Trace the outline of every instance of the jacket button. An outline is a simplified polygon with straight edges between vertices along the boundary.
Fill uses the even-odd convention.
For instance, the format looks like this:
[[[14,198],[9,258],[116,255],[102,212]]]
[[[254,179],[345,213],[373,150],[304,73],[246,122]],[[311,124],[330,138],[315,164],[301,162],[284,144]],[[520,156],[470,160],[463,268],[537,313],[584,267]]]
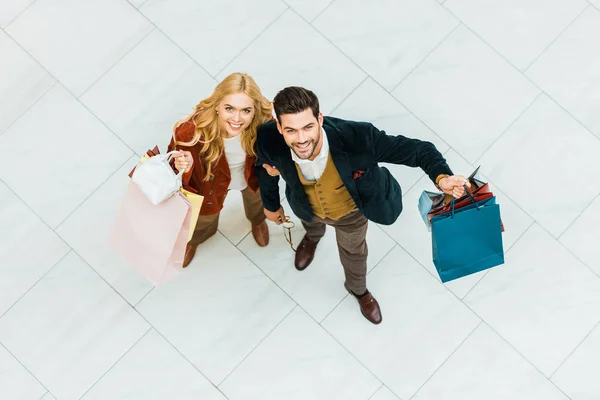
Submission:
[[[210,202],[205,203],[208,205],[212,205],[213,203],[209,201]]]
[[[317,187],[320,187],[322,185],[320,184],[316,184]]]
[[[214,175],[211,175],[209,179],[209,180],[211,183],[214,179]]]
[[[213,194],[213,190],[211,189],[208,194],[211,195]]]
[[[318,198],[321,200],[324,200],[324,198],[322,197]]]

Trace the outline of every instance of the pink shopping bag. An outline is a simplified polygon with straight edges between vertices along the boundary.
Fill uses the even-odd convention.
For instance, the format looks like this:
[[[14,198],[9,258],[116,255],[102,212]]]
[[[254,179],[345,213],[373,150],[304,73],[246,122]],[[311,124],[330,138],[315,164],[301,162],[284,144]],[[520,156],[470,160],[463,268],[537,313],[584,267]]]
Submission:
[[[130,182],[117,215],[116,220],[110,235],[110,243],[115,249],[130,265],[141,273],[154,285],[158,286],[168,281],[181,270],[187,242],[192,213],[192,204],[179,192],[160,204],[154,205],[147,199],[135,183]]]

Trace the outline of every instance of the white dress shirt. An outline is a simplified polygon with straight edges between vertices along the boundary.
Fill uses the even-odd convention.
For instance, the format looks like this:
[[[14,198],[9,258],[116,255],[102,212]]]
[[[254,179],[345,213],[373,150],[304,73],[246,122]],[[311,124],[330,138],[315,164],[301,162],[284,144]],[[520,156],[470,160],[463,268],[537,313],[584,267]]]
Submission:
[[[328,160],[329,152],[329,146],[326,133],[323,127],[322,130],[322,146],[319,153],[314,160],[305,160],[301,159],[290,149],[293,161],[297,163],[304,178],[308,181],[316,181],[321,177],[325,169]]]

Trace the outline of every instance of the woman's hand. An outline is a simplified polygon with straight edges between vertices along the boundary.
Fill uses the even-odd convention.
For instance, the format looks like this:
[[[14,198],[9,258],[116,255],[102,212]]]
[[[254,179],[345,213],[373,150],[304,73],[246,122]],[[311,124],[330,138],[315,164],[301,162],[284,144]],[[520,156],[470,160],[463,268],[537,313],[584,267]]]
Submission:
[[[175,166],[178,171],[182,171],[185,173],[189,172],[192,168],[193,164],[193,159],[192,155],[190,151],[185,151],[179,150],[179,154],[174,156],[175,162]]]

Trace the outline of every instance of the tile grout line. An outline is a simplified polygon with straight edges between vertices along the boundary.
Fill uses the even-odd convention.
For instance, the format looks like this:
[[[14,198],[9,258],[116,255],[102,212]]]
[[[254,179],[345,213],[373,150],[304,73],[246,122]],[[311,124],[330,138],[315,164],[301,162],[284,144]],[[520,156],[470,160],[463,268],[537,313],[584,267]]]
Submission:
[[[375,395],[384,387],[385,387],[385,385],[382,381],[382,383],[376,390],[368,399],[368,400],[372,400]]]
[[[542,372],[526,357],[498,332],[482,317],[475,311],[473,310],[465,300],[467,296],[465,295],[463,299],[460,299],[457,295],[450,291],[455,297],[475,315],[482,321],[484,321],[489,328],[497,335],[517,353],[529,364],[544,377],[548,381],[569,399],[571,398],[565,393],[548,377]],[[537,221],[533,220],[534,221],[512,246],[514,246],[525,234],[528,231],[535,225],[537,225],[544,229]],[[600,319],[593,329],[591,329],[587,336],[600,324]],[[483,278],[479,281],[478,281],[476,285],[480,283]],[[474,288],[473,288],[468,292],[470,293]],[[568,359],[572,353],[566,358]],[[565,359],[563,363],[567,360]]]
[[[416,391],[413,395],[408,398],[408,400],[414,399],[417,395],[437,373],[448,361],[451,358],[463,347],[466,342],[474,333],[481,325],[485,323],[483,319],[480,318],[480,320],[473,330],[464,338],[461,342],[449,355],[435,370],[427,379]]]
[[[50,391],[47,391],[46,393],[41,396],[43,397],[41,397],[37,400],[41,400],[47,395],[49,395],[53,397],[54,398],[56,397],[54,396],[53,395]]]
[[[430,132],[450,149],[451,147],[449,143],[435,130],[431,127],[411,110],[399,99],[378,82],[375,79],[371,78],[373,82],[377,85],[383,90],[395,101],[407,111],[412,116],[417,120],[430,131]],[[402,132],[399,133],[402,134]]]
[[[350,57],[345,53],[331,40],[325,35],[316,27],[312,23],[308,21],[300,14],[294,9],[290,8],[291,12],[295,14],[301,19],[321,37],[337,50],[347,61],[349,61],[357,68],[368,77],[371,75],[361,67],[355,60]],[[331,4],[332,4],[336,1],[334,0]]]
[[[478,34],[467,25],[465,24],[459,19],[463,25],[467,29],[476,37],[480,40],[490,49],[505,61],[511,67],[516,71],[525,79],[532,85],[548,97],[566,113],[581,126],[586,130],[594,137],[600,140],[598,136],[583,123],[577,118],[574,116],[548,93],[542,88],[534,81],[530,77],[520,70],[513,64],[501,53],[497,49],[491,45],[486,41]],[[458,19],[449,9],[448,11]],[[578,16],[576,19],[580,18]]]
[[[307,21],[308,23],[312,25],[321,15],[325,13],[327,9],[331,7],[333,3],[335,3],[336,0],[330,0],[330,2],[326,5],[324,9],[322,10],[314,17],[309,21]]]
[[[88,107],[64,84],[30,53],[17,41],[11,35],[7,33],[8,37],[12,40],[33,60],[50,76],[80,105],[89,113],[93,116],[95,121],[99,123],[103,126],[119,141],[126,147],[130,149],[132,153],[136,154],[136,152],[126,143],[101,119]],[[28,113],[23,113],[18,119],[22,118]],[[47,91],[42,98],[47,96],[50,91]],[[57,86],[55,85],[53,88]]]
[[[534,219],[533,221],[529,227],[523,234],[521,234],[521,236],[519,237],[519,239],[517,239],[517,242],[531,228],[531,226],[533,226],[533,224],[535,224],[536,222]],[[144,298],[138,302],[138,304],[141,303],[142,300],[145,299],[145,297],[150,293],[152,292],[152,290],[146,294],[146,296],[144,296]],[[392,239],[395,244],[400,245],[395,240],[393,240],[393,238]],[[365,80],[368,79],[370,77],[370,75],[367,75],[367,77],[365,78]],[[388,235],[389,236],[389,234],[387,232],[382,229],[382,231],[384,231],[386,233],[386,235]],[[249,235],[249,233],[246,234],[246,236],[244,238],[246,238]],[[329,7],[330,5],[333,4],[333,2],[328,5],[327,7]],[[151,327],[150,329],[152,329],[154,327],[150,324]],[[416,185],[416,183],[413,185],[413,188]],[[480,281],[478,281],[478,283],[476,285],[479,284],[480,281],[482,281],[480,280]],[[577,218],[574,220],[573,222],[575,222],[575,220],[577,220]],[[339,305],[342,302],[340,301],[340,303],[337,304]],[[65,218],[65,220],[68,219],[68,217],[67,218]],[[379,263],[375,267],[373,267],[373,270]],[[385,385],[382,384],[382,386],[380,388]],[[238,247],[235,244],[234,246]],[[292,312],[295,307],[292,309]],[[259,34],[259,36],[263,33]],[[103,186],[104,183],[102,185],[99,186]],[[85,203],[85,199],[84,202],[82,204]],[[288,316],[284,317],[284,319]],[[309,316],[310,314],[307,313]],[[234,59],[237,58],[237,56]],[[53,86],[56,85],[56,83]],[[360,84],[357,87],[360,86]],[[407,252],[408,254],[411,254]],[[356,90],[356,88],[354,90]],[[77,208],[79,208],[79,206]],[[223,236],[225,236],[224,234]],[[482,277],[482,279],[484,278]],[[473,290],[473,288],[471,290]],[[336,308],[338,307],[336,306]],[[334,308],[334,310],[336,309]],[[330,314],[332,313],[330,312]],[[435,131],[432,131],[435,132]],[[61,224],[62,224],[62,221]],[[561,234],[562,237],[562,234]],[[559,238],[560,238],[560,235]],[[242,239],[243,242],[243,239]],[[239,245],[239,242],[238,245]],[[392,247],[393,250],[393,247]],[[465,297],[466,297],[466,294]],[[243,52],[243,50],[242,51]],[[109,69],[111,69],[109,68]],[[364,80],[363,81],[364,82]],[[92,85],[93,86],[93,84]],[[343,101],[342,102],[343,103]],[[338,106],[339,107],[339,105]],[[80,206],[82,206],[80,205]],[[588,206],[589,207],[589,205]],[[568,230],[568,228],[567,229]],[[551,236],[553,236],[551,235]],[[241,241],[240,242],[241,243]],[[515,243],[517,243],[515,242]],[[232,243],[232,244],[234,244]],[[242,253],[244,253],[242,252]],[[389,254],[389,252],[388,253]],[[257,266],[257,267],[259,267]],[[92,269],[94,269],[92,268]],[[261,269],[259,268],[259,269]],[[264,273],[264,271],[263,272]],[[265,275],[267,275],[265,274]],[[285,291],[284,292],[285,293]],[[470,293],[470,291],[469,292]],[[344,298],[346,298],[344,297]],[[343,299],[342,300],[343,301]],[[332,310],[332,311],[334,311]],[[328,314],[328,315],[330,315]],[[480,323],[481,324],[481,322]],[[588,335],[590,335],[588,334]],[[267,335],[267,336],[269,336]],[[588,337],[586,336],[586,337]],[[459,346],[459,347],[461,347]],[[565,360],[565,361],[567,361]],[[211,75],[212,76],[212,75]],[[43,96],[42,96],[43,97]],[[412,187],[411,187],[412,188]],[[587,208],[587,207],[586,207]],[[582,212],[583,213],[583,212]],[[69,246],[70,247],[70,246]],[[395,247],[395,246],[394,246]],[[391,250],[390,251],[391,251]]]
[[[583,338],[579,343],[569,354],[560,364],[555,370],[548,378],[551,382],[553,378],[564,365],[574,354],[583,344],[588,338],[600,325],[600,319],[594,326]]]
[[[134,309],[143,302],[146,298],[147,297],[153,292],[156,287],[153,284],[152,287],[141,299],[137,301],[135,305],[134,304],[130,304]]]
[[[91,193],[84,198],[80,203],[75,206],[73,210],[66,215],[62,220],[53,230],[58,234],[57,230],[76,212],[94,195],[109,181],[128,163],[131,158],[137,154],[134,153],[128,156],[114,171],[95,188],[91,192]]]
[[[582,260],[575,254],[563,243],[550,232],[538,221],[534,218],[524,209],[519,205],[503,190],[502,191],[505,198],[509,200],[520,210],[538,226],[543,230],[563,248],[567,251],[585,266],[589,270],[600,279],[600,273],[598,273],[590,266]],[[585,210],[584,209],[573,221],[569,227],[582,215]],[[585,208],[587,209],[595,200],[591,200],[593,201]],[[596,197],[600,196],[600,192]],[[566,232],[565,230],[563,234]],[[516,242],[512,245],[516,244]]]
[[[498,332],[483,318],[476,312],[466,303],[462,301],[465,306],[485,323],[490,330],[491,330],[504,342],[524,360],[533,368],[547,381],[559,391],[568,399],[571,399],[564,391],[548,378],[545,374],[517,349],[505,338]]]
[[[132,3],[131,0],[125,0],[129,3],[135,8],[138,9],[144,6],[144,4],[148,1],[146,0],[141,0],[141,4],[140,4],[137,6]]]
[[[582,210],[569,224],[563,231],[563,232],[556,238],[559,242],[562,237],[579,219],[591,206],[600,196],[600,188],[599,191],[593,198]]]
[[[156,27],[152,25],[147,33],[140,38],[136,43],[132,45],[130,49],[128,50],[111,65],[102,73],[90,84],[88,85],[86,89],[82,91],[77,98],[81,102],[83,103],[82,99],[87,92],[91,89],[98,83],[111,71],[122,61],[128,56],[137,48],[155,31]]]
[[[41,380],[36,377],[19,359],[1,342],[0,343],[0,347],[4,348],[8,354],[16,360],[27,373],[39,383],[47,392],[42,395],[42,399],[47,393],[51,393],[49,389],[41,382]]]
[[[200,369],[196,367],[196,365],[189,360],[181,351],[162,334],[158,328],[148,321],[138,309],[134,307],[132,307],[135,312],[149,325],[150,329],[146,334],[150,331],[153,330],[167,343],[185,360],[189,363],[190,366],[200,373],[200,375],[228,400],[228,397],[223,393],[221,391]]]
[[[327,329],[316,320],[312,315],[307,312],[299,305],[299,306],[319,327],[343,349],[363,368],[367,371],[378,381],[383,384],[382,380],[368,367],[351,351],[345,346]],[[362,323],[366,319],[360,314],[358,318],[362,319]],[[357,305],[357,313],[360,313],[360,309]],[[349,295],[351,294],[346,294],[344,299]]]
[[[216,385],[220,390],[220,386],[224,384],[227,379],[243,364],[245,360],[249,358],[254,352],[283,322],[293,313],[295,309],[301,307],[297,304],[289,310],[286,314],[257,344],[250,350],[250,352],[239,361],[236,366],[231,369],[231,371]]]
[[[160,33],[171,43],[178,49],[184,53],[192,62],[194,64],[198,66],[202,70],[210,77],[214,79],[213,75],[211,74],[200,64],[184,49],[168,35],[140,10],[148,2],[145,0],[138,8],[136,7],[128,1],[127,2],[137,13],[149,23],[153,26],[156,31]],[[128,53],[134,49],[132,48]]]
[[[65,239],[42,218],[8,185],[0,179],[4,184],[13,194],[18,199],[29,209],[31,213],[35,215],[39,220],[43,224],[57,236],[65,245],[69,250],[41,277],[8,309],[0,316],[0,320],[11,309],[49,273],[53,269],[71,253],[73,253],[84,262],[84,264],[92,270],[102,280],[119,296],[120,296],[127,305],[134,307],[123,296],[120,292],[119,292],[97,271],[93,268],[89,262],[76,251]]]
[[[22,15],[31,7],[35,4],[37,0],[34,0],[29,4],[20,12],[18,12],[16,16],[5,25],[2,29],[6,32],[6,29],[13,23]]]
[[[332,115],[333,115],[338,108],[354,93],[371,77],[368,75],[353,89],[335,106],[330,113],[327,114]]]
[[[575,254],[563,243],[550,232],[538,221],[534,218],[524,209],[513,200],[510,196],[506,194],[506,191],[502,190],[503,196],[509,200],[520,210],[538,226],[543,230],[563,248],[576,258],[580,262],[595,275],[600,279],[600,273],[596,273],[593,268],[588,265]],[[584,210],[577,216],[569,226],[569,227],[583,214]],[[594,199],[586,208],[586,209],[593,203]],[[600,192],[596,197],[600,196]],[[567,231],[565,230],[563,234]],[[512,245],[516,244],[516,242]]]
[[[366,370],[374,377],[381,382],[378,376],[375,374],[365,365],[348,349],[344,346],[318,321],[308,312],[289,294],[282,288],[264,271],[245,253],[240,249],[236,247],[238,251],[239,251],[258,269],[291,300],[291,301],[297,305],[292,309],[299,308],[311,319],[325,332],[339,344],[346,352]],[[255,347],[248,356],[255,351],[257,347]],[[348,294],[346,294],[342,300],[343,301]],[[218,385],[222,384],[226,378]],[[236,368],[241,364],[241,361]],[[268,337],[271,333],[269,331]],[[288,317],[286,316],[284,319]]]
[[[376,267],[380,265],[383,260],[394,250],[397,245],[395,241],[390,238],[393,244],[390,250],[388,250],[382,258],[372,267],[370,271],[367,271],[366,278],[374,271]],[[334,307],[317,323],[322,326],[323,323],[330,315],[334,313],[339,306],[350,294],[346,293]],[[387,235],[382,229],[375,225],[377,228]],[[325,327],[322,328],[326,329]]]
[[[50,84],[47,90],[46,90],[22,112],[0,132],[0,136],[9,131],[11,127],[34,107],[42,99],[59,83],[55,78],[51,76],[54,81],[51,85]]]
[[[400,243],[390,236],[391,239],[395,242],[397,246],[401,248],[414,262],[426,272],[435,280],[437,284],[440,284],[448,291],[460,301],[463,302],[466,295],[464,295],[462,299],[449,288],[447,284],[443,283],[435,273],[431,271],[423,264],[407,249]],[[524,233],[520,235],[518,239],[510,246],[504,252],[505,254],[508,253],[521,238],[536,222],[534,219],[528,228],[526,229]],[[481,281],[487,274],[488,270],[474,286],[478,285]],[[469,292],[472,291],[474,287],[469,290]]]
[[[70,249],[62,256],[61,256],[59,260],[55,263],[39,278],[5,311],[0,315],[0,320],[5,316],[37,285],[43,279],[60,263],[73,251],[71,247],[66,243],[65,244]]]
[[[506,127],[479,155],[475,160],[474,165],[481,165],[482,159],[491,148],[498,142],[499,142],[502,137],[519,121],[544,94],[544,92],[540,91],[531,102],[527,105],[525,107]],[[459,155],[461,154],[457,152]]]
[[[455,18],[457,23],[455,27],[450,30],[420,61],[396,84],[395,84],[391,90],[386,90],[391,96],[397,99],[392,93],[405,81],[412,75],[414,71],[418,69],[431,55],[447,41],[450,36],[463,25],[462,21],[451,14]],[[442,4],[439,6],[443,8]]]
[[[283,0],[282,2],[286,7],[284,10],[261,30],[256,37],[255,37],[242,49],[226,64],[214,75],[210,74],[214,79],[220,74],[224,71],[236,60],[255,42],[275,23],[289,10],[291,9]]]
[[[507,254],[525,235],[537,222],[533,220],[532,221],[529,225],[510,246],[508,246],[504,253]],[[487,275],[490,270],[491,269],[488,269],[485,274],[483,274],[477,282],[470,288],[466,294],[464,294],[460,300],[464,302],[464,300],[480,283]]]
[[[114,287],[82,256],[73,248],[69,245],[71,248],[71,252],[73,253],[94,273],[113,291],[124,301],[124,303],[133,309],[135,309],[133,305]],[[68,245],[64,238],[57,232],[54,233]]]
[[[453,12],[447,8],[445,4],[442,4],[442,7],[450,14],[459,21],[460,21],[463,26],[471,33],[481,41],[491,50],[499,56],[515,70],[519,72],[522,75],[524,75],[522,71],[487,41],[485,40],[477,33],[467,24]]]
[[[139,338],[109,367],[90,387],[81,395],[79,399],[83,399],[109,372],[135,347],[136,347],[139,342],[144,339],[153,328],[152,324],[149,324],[148,330]]]
[[[533,60],[522,70],[522,74],[526,76],[526,73],[546,52],[549,48],[553,46],[556,41],[588,10],[588,8],[593,7],[590,3],[587,6],[583,7],[582,11],[559,32],[554,38]]]

